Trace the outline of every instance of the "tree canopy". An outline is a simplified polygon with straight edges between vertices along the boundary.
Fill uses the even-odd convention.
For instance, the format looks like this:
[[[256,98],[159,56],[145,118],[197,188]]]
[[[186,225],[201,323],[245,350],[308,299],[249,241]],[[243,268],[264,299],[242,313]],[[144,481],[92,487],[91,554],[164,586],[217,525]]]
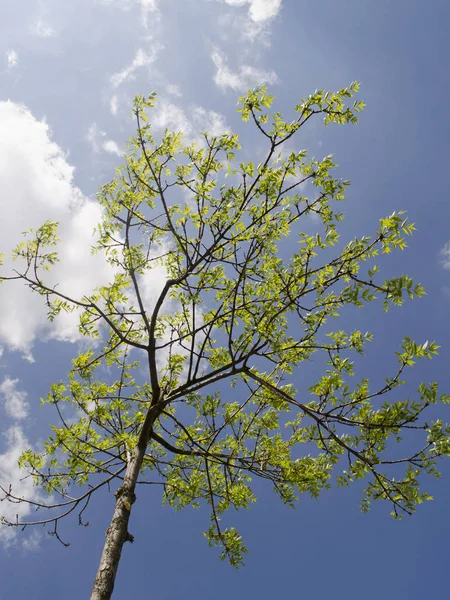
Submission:
[[[87,505],[100,487],[117,483],[115,507],[92,598],[110,598],[123,543],[134,538],[127,528],[138,484],[153,484],[141,494],[161,492],[163,501],[177,510],[187,506],[208,505],[211,518],[204,533],[210,545],[221,547],[221,557],[238,567],[247,549],[228,514],[229,508],[247,508],[256,499],[251,480],[265,478],[284,503],[291,505],[304,492],[316,497],[330,485],[334,472],[339,486],[366,479],[361,506],[366,512],[373,500],[386,500],[395,518],[409,513],[430,496],[418,486],[422,473],[436,475],[436,459],[450,453],[449,428],[442,420],[426,420],[428,406],[450,400],[435,384],[421,384],[414,399],[399,399],[405,369],[419,359],[437,354],[438,345],[404,339],[397,355],[397,365],[380,386],[355,377],[352,356],[363,354],[372,334],[339,329],[336,320],[343,308],[381,301],[384,311],[426,292],[407,275],[382,279],[377,262],[383,254],[404,249],[414,227],[401,211],[380,219],[374,234],[341,243],[337,228],[344,215],[337,209],[350,183],[335,176],[333,157],[310,158],[306,150],[289,150],[308,121],[321,116],[326,124],[355,124],[364,103],[352,100],[359,86],[354,83],[335,93],[317,91],[297,104],[293,121],[270,109],[274,99],[263,86],[240,98],[240,115],[258,129],[267,151],[259,164],[238,158],[244,154],[234,133],[215,136],[205,132],[199,140],[185,144],[181,133],[167,130],[159,139],[153,135],[150,122],[156,95],[136,97],[133,109],[137,131],[113,180],[102,187],[97,197],[103,209],[94,251],[103,253],[114,274],[111,282],[80,298],[69,297],[51,276],[51,267],[58,259],[57,223],[48,221],[35,231],[30,230],[14,252],[16,272],[2,275],[2,281],[19,280],[44,297],[51,321],[62,311],[79,311],[79,330],[89,343],[75,359],[67,378],[53,385],[44,401],[54,406],[59,420],[41,451],[25,451],[20,463],[49,496],[46,515],[34,523],[52,523],[52,533],[65,544],[57,527],[62,518],[74,513],[82,524]],[[316,353],[326,357],[327,369],[305,397],[299,398],[294,381]],[[10,489],[2,489],[5,500],[26,502]],[[8,526],[24,526],[27,522],[2,520]]]

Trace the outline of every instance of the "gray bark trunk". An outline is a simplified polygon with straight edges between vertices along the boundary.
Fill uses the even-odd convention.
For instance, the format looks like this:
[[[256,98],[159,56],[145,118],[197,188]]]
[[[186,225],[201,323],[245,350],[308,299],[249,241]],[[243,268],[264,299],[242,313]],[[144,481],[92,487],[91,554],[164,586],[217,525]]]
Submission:
[[[115,494],[116,502],[112,520],[106,532],[106,538],[99,567],[96,575],[90,600],[110,600],[113,592],[116,575],[121,556],[123,545],[126,541],[132,541],[133,537],[128,533],[128,524],[132,506],[136,499],[135,490],[142,464],[145,456],[147,445],[153,425],[162,407],[157,406],[160,398],[160,393],[158,388],[141,430],[139,440],[128,465],[123,482]]]
[[[127,530],[132,506],[136,499],[134,491],[145,451],[136,446],[134,455],[131,460],[126,472],[123,483],[115,494],[116,498],[115,508],[111,522],[106,532],[106,538],[98,570],[95,579],[90,600],[110,600],[113,592],[116,575],[124,543],[133,539]]]

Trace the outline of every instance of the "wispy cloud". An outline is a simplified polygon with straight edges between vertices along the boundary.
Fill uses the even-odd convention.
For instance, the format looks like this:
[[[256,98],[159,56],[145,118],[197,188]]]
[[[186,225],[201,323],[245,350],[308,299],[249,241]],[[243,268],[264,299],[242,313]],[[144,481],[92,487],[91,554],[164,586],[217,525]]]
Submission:
[[[221,26],[221,38],[226,41],[243,42],[252,42],[250,43],[258,42],[265,46],[270,46],[271,39],[270,36],[270,28],[267,22],[256,22],[248,18],[243,18],[239,15],[234,13],[228,13],[223,15],[218,19]],[[250,49],[243,46],[244,53],[248,53]]]
[[[450,270],[450,241],[448,241],[440,251],[439,254],[440,263],[443,268],[448,269]]]
[[[55,37],[56,33],[55,29],[48,23],[42,20],[38,20],[32,28],[32,32],[39,37],[46,38],[51,37]]]
[[[193,120],[197,127],[201,131],[206,131],[213,136],[219,136],[231,130],[227,123],[224,116],[214,111],[205,109],[204,107],[196,107],[193,111]]]
[[[93,153],[99,153],[101,145],[99,141],[99,137],[105,137],[107,133],[99,129],[97,123],[93,122],[89,127],[86,136],[86,140],[90,143]]]
[[[33,529],[28,537],[27,537],[22,540],[22,548],[26,551],[30,552],[34,552],[40,549],[41,546],[42,536],[37,529]]]
[[[141,4],[142,8],[148,11],[153,11],[157,10],[157,8],[158,0],[139,0],[140,4]]]
[[[265,71],[249,65],[242,65],[238,71],[232,71],[227,64],[226,56],[218,49],[214,48],[211,56],[216,68],[216,72],[214,78],[215,84],[222,88],[229,87],[234,90],[240,90],[250,88],[265,83],[274,84],[277,80],[277,74],[273,71]]]
[[[138,5],[141,7],[142,23],[147,29],[148,25],[148,17],[149,13],[158,14],[158,5],[160,0],[103,0],[103,4],[109,4],[114,5],[124,10],[128,11],[134,6]]]
[[[118,99],[117,95],[113,95],[110,100],[110,111],[114,116],[117,115],[118,111],[118,107],[119,103],[118,104]]]
[[[185,140],[189,143],[194,141],[201,146],[204,142],[201,132],[205,131],[214,136],[219,136],[231,130],[226,121],[225,117],[219,113],[200,106],[184,108],[174,103],[167,100],[159,99],[157,104],[151,115],[151,125],[156,129],[163,130],[167,128],[173,131],[184,133]]]
[[[181,97],[182,95],[178,85],[174,84],[167,84],[166,87],[166,92],[172,95],[177,97]]]
[[[123,154],[118,145],[114,140],[108,139],[103,139],[107,136],[106,132],[100,129],[95,121],[90,126],[88,130],[86,135],[86,139],[89,143],[93,152],[98,153],[102,150],[108,153],[114,154],[118,156],[122,156]]]
[[[155,13],[158,8],[158,0],[138,0],[142,8],[142,20],[144,27],[148,28],[148,17],[149,13]]]
[[[149,53],[144,51],[143,49],[138,49],[134,58],[130,65],[129,65],[120,71],[111,76],[111,84],[115,89],[125,82],[134,78],[136,70],[142,67],[148,66],[155,61],[158,53],[162,48],[162,46],[155,44],[151,49]]]
[[[16,52],[17,51],[10,49],[12,50],[7,51],[6,55],[7,59],[7,69],[11,69],[17,66],[18,62],[18,56]]]

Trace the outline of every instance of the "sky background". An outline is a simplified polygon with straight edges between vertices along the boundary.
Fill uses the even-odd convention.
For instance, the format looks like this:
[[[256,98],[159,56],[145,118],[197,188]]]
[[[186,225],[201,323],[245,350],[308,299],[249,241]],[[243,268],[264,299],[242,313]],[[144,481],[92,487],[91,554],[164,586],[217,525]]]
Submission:
[[[91,258],[92,228],[101,214],[94,196],[100,185],[111,179],[134,125],[129,117],[133,95],[158,91],[159,102],[152,116],[153,127],[181,129],[192,140],[203,130],[241,132],[247,159],[257,158],[263,147],[249,127],[243,127],[235,111],[237,98],[251,87],[267,81],[284,113],[317,88],[340,89],[355,79],[362,83],[360,97],[368,104],[357,127],[324,129],[318,119],[295,142],[319,157],[333,152],[342,177],[353,180],[343,208],[347,218],[339,229],[344,240],[374,232],[379,218],[403,208],[418,228],[406,251],[383,261],[383,275],[407,273],[424,284],[429,294],[385,315],[380,305],[347,312],[339,326],[373,331],[375,336],[359,372],[380,381],[395,370],[395,352],[405,334],[420,342],[435,340],[441,345],[440,356],[410,371],[407,393],[413,395],[419,381],[439,381],[442,391],[450,392],[450,205],[448,179],[450,126],[447,104],[450,93],[449,3],[445,0],[315,0],[24,0],[20,3],[0,0],[0,250],[7,253],[19,241],[20,233],[49,219],[59,220],[63,242],[55,275],[68,292],[79,295],[108,280],[110,273],[100,258]],[[352,599],[445,597],[448,592],[450,465],[442,462],[443,479],[427,481],[425,487],[436,498],[399,523],[389,518],[390,506],[377,503],[368,515],[360,513],[358,489],[331,489],[315,501],[302,496],[295,511],[282,505],[269,488],[256,481],[257,503],[234,519],[249,548],[246,567],[237,571],[220,561],[201,535],[208,526],[208,512],[187,509],[179,514],[161,506],[160,494],[140,489],[130,528],[137,541],[125,546],[113,598],[143,597],[168,600],[290,597]],[[39,409],[39,398],[67,373],[79,342],[74,318],[66,317],[48,326],[44,304],[21,286],[4,285],[0,290],[0,480],[35,498],[40,493],[21,480],[15,463],[21,451],[47,437],[51,409]],[[72,545],[66,550],[42,530],[0,530],[0,591],[4,598],[61,598],[65,600],[88,598],[113,508],[113,497],[103,491],[91,504],[89,529],[78,527],[75,519],[63,524],[62,533]],[[299,389],[321,371],[313,362],[298,373],[294,382]],[[450,421],[450,407],[440,407],[441,416]],[[11,507],[0,505],[0,513],[11,515]]]

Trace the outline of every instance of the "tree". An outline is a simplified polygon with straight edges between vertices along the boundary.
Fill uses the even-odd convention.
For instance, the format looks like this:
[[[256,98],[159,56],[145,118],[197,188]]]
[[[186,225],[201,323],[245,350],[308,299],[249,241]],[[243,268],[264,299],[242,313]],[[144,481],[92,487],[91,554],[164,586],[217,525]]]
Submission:
[[[418,488],[421,473],[436,475],[436,458],[450,454],[449,427],[441,421],[425,422],[422,413],[432,404],[450,400],[434,383],[419,386],[417,399],[378,402],[402,384],[403,371],[417,359],[438,353],[436,343],[417,344],[406,337],[397,356],[399,365],[380,388],[371,388],[366,378],[353,385],[352,353],[362,354],[372,334],[328,328],[345,305],[362,306],[381,297],[384,309],[402,304],[405,296],[420,297],[425,289],[406,275],[382,280],[375,262],[378,254],[402,249],[414,228],[400,212],[381,219],[374,236],[356,238],[340,246],[336,227],[343,217],[333,204],[342,200],[348,183],[333,176],[333,158],[308,159],[306,150],[283,152],[283,146],[317,115],[323,115],[325,125],[355,123],[364,103],[350,100],[358,90],[357,82],[335,93],[317,91],[295,107],[297,118],[287,123],[279,112],[268,115],[273,99],[262,86],[239,101],[243,121],[252,120],[269,147],[262,164],[234,161],[240,148],[237,134],[203,135],[202,142],[183,145],[181,134],[168,131],[156,141],[146,118],[155,101],[155,94],[134,99],[137,133],[113,181],[103,186],[98,197],[104,211],[96,248],[114,268],[113,282],[80,299],[66,296],[63,289],[48,282],[46,273],[57,260],[57,223],[49,222],[26,236],[13,253],[21,267],[1,280],[20,280],[45,299],[51,321],[62,311],[80,310],[80,331],[92,344],[75,358],[67,380],[52,385],[46,401],[54,406],[60,420],[41,452],[25,451],[20,463],[55,500],[45,505],[49,516],[35,523],[52,523],[52,533],[63,543],[57,528],[61,519],[78,512],[80,523],[92,497],[101,487],[116,483],[115,506],[90,599],[110,599],[124,542],[133,540],[128,527],[138,482],[159,483],[164,501],[177,509],[201,503],[210,506],[210,525],[205,534],[209,544],[221,546],[221,558],[238,567],[247,549],[235,528],[222,526],[222,518],[229,508],[247,508],[254,499],[251,482],[256,476],[268,480],[285,504],[294,505],[297,494],[306,492],[315,497],[329,486],[333,471],[339,468],[338,485],[367,478],[361,509],[367,511],[372,500],[387,499],[395,518],[410,513],[429,496]],[[309,390],[309,398],[299,400],[291,379],[317,353],[326,355],[327,371]],[[165,283],[151,304],[144,288],[155,268],[164,269]],[[404,432],[415,434],[416,449],[405,457],[391,439],[400,441]],[[316,235],[300,232],[299,225],[315,215]],[[25,503],[11,488],[3,489],[4,499]],[[77,419],[67,419],[63,406],[72,403]],[[24,526],[26,522],[2,521],[7,526]],[[306,444],[306,454],[298,458],[300,444]],[[310,199],[301,193],[308,188],[313,195]]]

